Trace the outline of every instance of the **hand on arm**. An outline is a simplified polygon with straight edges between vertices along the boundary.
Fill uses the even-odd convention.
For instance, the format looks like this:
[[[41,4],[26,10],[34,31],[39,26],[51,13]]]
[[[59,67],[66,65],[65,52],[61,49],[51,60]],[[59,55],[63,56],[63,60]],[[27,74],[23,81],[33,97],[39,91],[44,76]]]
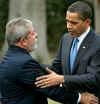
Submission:
[[[98,99],[94,94],[91,94],[87,92],[86,93],[82,93],[81,95],[81,99],[80,100],[81,104],[99,104],[99,100]]]
[[[35,83],[37,87],[44,88],[52,86],[61,85],[59,84],[64,83],[64,76],[62,75],[57,74],[53,71],[47,68],[46,70],[49,74],[50,75],[46,75],[36,78],[37,82]]]

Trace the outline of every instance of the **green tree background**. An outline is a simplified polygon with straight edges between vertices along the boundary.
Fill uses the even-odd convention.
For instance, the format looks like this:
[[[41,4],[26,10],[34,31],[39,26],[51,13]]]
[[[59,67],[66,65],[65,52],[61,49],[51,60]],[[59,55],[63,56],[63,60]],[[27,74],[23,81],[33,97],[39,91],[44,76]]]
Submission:
[[[8,20],[8,11],[9,13],[8,9],[9,5],[8,7],[9,3],[9,1],[7,0],[0,0],[0,48],[1,48],[4,41],[5,33],[5,26]]]

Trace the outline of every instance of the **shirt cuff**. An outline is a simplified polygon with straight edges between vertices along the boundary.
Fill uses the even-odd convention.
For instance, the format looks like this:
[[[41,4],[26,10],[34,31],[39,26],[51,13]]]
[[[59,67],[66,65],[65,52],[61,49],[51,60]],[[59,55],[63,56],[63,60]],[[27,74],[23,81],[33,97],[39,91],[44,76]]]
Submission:
[[[63,87],[62,83],[61,85],[60,83],[60,87]]]

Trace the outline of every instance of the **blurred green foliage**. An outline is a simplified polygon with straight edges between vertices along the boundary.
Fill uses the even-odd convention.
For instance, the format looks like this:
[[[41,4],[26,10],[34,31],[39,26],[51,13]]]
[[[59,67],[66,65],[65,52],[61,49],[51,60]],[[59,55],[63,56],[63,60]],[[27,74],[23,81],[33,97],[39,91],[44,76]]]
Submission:
[[[0,0],[0,49],[4,41],[5,31],[5,27],[6,23],[8,20],[8,9],[9,1],[7,0]]]
[[[66,30],[65,18],[66,12],[66,4],[65,0],[47,0],[47,30],[48,38],[47,43],[48,41],[48,46],[49,50],[56,50],[58,46],[60,37],[62,36],[60,35],[64,35],[63,34]]]

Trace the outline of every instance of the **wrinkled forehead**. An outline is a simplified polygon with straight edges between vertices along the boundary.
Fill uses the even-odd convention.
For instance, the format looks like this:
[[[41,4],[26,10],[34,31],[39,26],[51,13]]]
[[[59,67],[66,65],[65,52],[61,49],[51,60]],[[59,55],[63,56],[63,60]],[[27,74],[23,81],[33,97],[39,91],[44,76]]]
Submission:
[[[72,19],[73,21],[73,19],[77,20],[78,19],[79,21],[80,18],[79,13],[67,11],[66,14],[66,20]]]

